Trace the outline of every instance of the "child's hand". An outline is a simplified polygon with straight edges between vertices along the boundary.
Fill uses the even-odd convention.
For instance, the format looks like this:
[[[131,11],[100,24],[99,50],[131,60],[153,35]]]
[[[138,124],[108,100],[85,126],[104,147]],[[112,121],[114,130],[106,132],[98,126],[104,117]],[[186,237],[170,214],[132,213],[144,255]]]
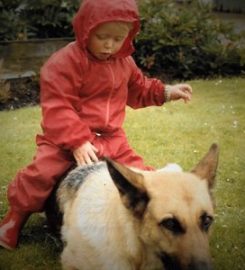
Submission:
[[[192,87],[190,85],[186,84],[178,84],[174,85],[167,85],[166,88],[168,92],[169,90],[168,96],[169,94],[169,101],[174,100],[172,101],[182,99],[186,102],[190,101],[192,97]]]
[[[96,152],[98,152],[98,149],[93,145],[89,142],[88,141],[81,146],[73,151],[73,155],[78,165],[89,165],[93,163],[94,162],[98,162],[98,159],[96,155]]]

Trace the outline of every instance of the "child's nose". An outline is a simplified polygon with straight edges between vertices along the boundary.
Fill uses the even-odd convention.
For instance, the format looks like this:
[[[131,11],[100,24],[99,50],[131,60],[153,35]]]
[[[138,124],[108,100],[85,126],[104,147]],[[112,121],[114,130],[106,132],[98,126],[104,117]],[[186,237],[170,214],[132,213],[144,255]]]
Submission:
[[[113,43],[112,39],[108,39],[105,43],[104,45],[106,49],[112,49],[113,45]]]

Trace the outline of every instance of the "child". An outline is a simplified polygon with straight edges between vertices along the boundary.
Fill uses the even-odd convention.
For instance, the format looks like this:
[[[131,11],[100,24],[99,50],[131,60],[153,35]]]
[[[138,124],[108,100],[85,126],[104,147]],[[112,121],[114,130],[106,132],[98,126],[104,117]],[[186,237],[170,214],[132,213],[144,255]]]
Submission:
[[[142,169],[149,170],[153,168],[145,166],[141,157],[137,155],[129,145],[122,127],[125,115],[126,104],[134,109],[154,105],[159,106],[168,101],[182,99],[188,102],[191,98],[191,88],[188,84],[165,85],[159,80],[145,77],[135,63],[131,55],[133,51],[132,41],[139,30],[139,20],[137,8],[134,0],[84,0],[73,22],[76,40],[54,54],[47,62],[41,70],[41,93],[42,123],[43,135],[37,135],[37,152],[31,164],[24,169],[18,172],[15,178],[10,184],[8,189],[9,211],[0,224],[0,245],[8,249],[16,249],[21,229],[31,213],[42,211],[46,200],[49,196],[54,186],[69,169],[73,166],[75,161],[80,165],[90,164],[98,161],[102,156],[107,156],[121,163]]]

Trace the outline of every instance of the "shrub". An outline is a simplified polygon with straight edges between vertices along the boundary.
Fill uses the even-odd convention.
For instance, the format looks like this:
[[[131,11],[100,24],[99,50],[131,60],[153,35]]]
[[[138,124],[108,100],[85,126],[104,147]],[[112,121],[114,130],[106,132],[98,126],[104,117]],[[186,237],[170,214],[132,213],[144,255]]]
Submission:
[[[69,37],[73,36],[71,24],[71,20],[79,5],[79,0],[74,1],[64,0],[34,0],[30,1],[26,0],[2,0],[0,3],[0,17],[1,21],[0,32],[0,40],[21,40],[31,38],[40,38],[63,37]]]
[[[226,25],[213,17],[211,7],[202,3],[200,0],[186,0],[179,4],[173,0],[139,0],[142,27],[140,35],[136,39],[135,45],[137,49],[135,55],[136,61],[142,68],[151,73],[164,73],[165,77],[172,79],[176,78],[181,79],[188,79],[196,77],[205,77],[217,75],[241,75],[244,69],[245,57],[245,49],[241,45],[242,36],[234,34],[230,25]],[[71,20],[79,5],[80,0],[71,1],[67,0],[0,0],[0,40],[8,40],[36,38],[69,37],[73,36],[71,24]]]
[[[17,39],[17,34],[20,30],[19,29],[21,24],[19,20],[19,12],[18,8],[20,0],[0,0],[0,22],[1,20],[0,29],[0,41]]]
[[[21,108],[21,107],[35,105],[39,103],[39,82],[37,77],[29,77],[25,78],[20,78],[4,81],[5,80],[0,80],[0,111]]]
[[[141,21],[142,25],[141,32],[135,41],[136,49],[135,57],[143,68],[153,73],[162,71],[170,78],[180,78],[187,79],[195,77],[205,77],[219,74],[224,75],[240,74],[244,65],[244,59],[242,59],[242,52],[238,45],[239,37],[233,33],[231,26],[223,24],[218,20],[213,17],[211,7],[203,4],[199,1],[185,1],[180,5],[174,1],[166,0],[146,0],[140,2]]]
[[[41,38],[56,37],[69,37],[73,36],[72,30],[71,23],[72,18],[76,11],[78,6],[78,1],[58,0],[34,0],[30,1],[26,0],[25,5],[25,17],[29,18],[28,23],[32,26],[29,32],[33,36]]]

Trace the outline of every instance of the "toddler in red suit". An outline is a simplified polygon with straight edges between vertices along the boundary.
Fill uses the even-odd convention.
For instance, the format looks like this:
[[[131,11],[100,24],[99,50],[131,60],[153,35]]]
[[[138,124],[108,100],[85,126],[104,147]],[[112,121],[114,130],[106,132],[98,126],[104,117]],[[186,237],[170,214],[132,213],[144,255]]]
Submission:
[[[40,81],[41,89],[42,124],[43,134],[37,136],[37,152],[31,164],[18,172],[8,189],[9,211],[0,224],[0,246],[10,249],[16,249],[21,229],[31,213],[42,211],[45,203],[55,185],[68,170],[76,163],[80,165],[90,164],[98,161],[101,157],[106,156],[123,164],[150,171],[151,167],[144,165],[143,160],[129,145],[122,126],[124,121],[126,105],[135,109],[154,105],[159,106],[168,101],[182,99],[186,101],[190,101],[192,89],[188,84],[166,85],[159,80],[145,77],[131,56],[134,49],[132,43],[133,39],[139,30],[139,22],[138,11],[134,0],[84,0],[73,21],[73,27],[76,36],[76,40],[52,55],[42,68]]]

